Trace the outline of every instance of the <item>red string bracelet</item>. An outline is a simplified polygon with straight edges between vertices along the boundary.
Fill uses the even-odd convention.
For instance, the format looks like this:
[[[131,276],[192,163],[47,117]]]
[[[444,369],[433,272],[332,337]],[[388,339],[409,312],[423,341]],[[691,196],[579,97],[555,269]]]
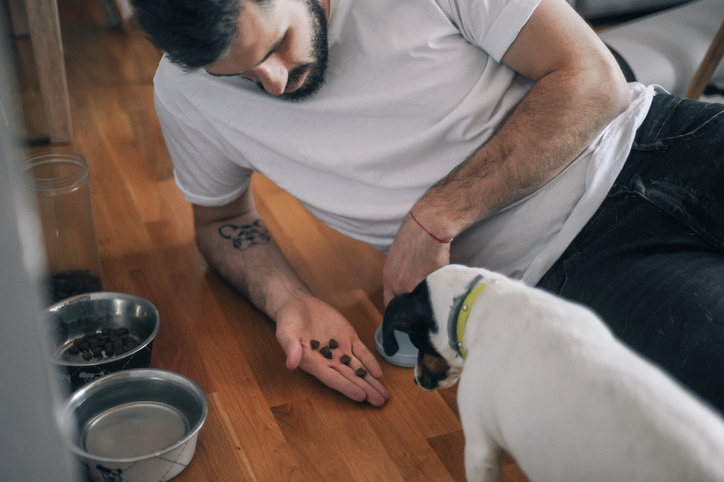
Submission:
[[[425,228],[415,217],[411,210],[409,211],[410,215],[415,222],[429,235],[434,239],[439,242],[445,244],[449,244],[452,240],[453,239],[447,240],[443,240],[437,237]]]

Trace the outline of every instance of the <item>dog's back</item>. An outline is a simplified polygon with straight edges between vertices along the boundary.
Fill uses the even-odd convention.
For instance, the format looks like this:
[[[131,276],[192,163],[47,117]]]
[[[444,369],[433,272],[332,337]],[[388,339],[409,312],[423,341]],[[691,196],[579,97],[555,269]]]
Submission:
[[[466,440],[466,466],[470,478],[478,478],[492,468],[486,463],[471,471],[475,459],[491,461],[499,446],[509,452],[533,481],[706,481],[724,481],[724,422],[720,416],[686,391],[662,371],[619,342],[592,311],[516,281],[501,279],[486,290],[470,311],[465,334],[468,356],[465,362],[458,391],[458,402]]]

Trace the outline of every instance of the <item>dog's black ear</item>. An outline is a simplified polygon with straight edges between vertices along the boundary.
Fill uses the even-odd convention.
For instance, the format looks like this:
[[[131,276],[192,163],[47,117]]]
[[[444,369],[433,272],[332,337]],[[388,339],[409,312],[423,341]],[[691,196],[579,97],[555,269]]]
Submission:
[[[428,320],[423,317],[430,312],[429,303],[429,296],[427,286],[427,282],[423,280],[411,293],[403,294],[396,296],[388,305],[385,311],[382,324],[383,346],[384,351],[387,356],[392,356],[400,349],[395,336],[395,331],[411,334],[422,329],[426,330],[428,327]]]

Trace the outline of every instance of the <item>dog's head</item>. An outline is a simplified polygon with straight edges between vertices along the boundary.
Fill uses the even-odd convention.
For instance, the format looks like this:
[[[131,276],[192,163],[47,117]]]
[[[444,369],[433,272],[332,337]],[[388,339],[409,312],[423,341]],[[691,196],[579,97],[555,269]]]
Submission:
[[[479,268],[472,268],[460,265],[449,265],[435,271],[419,284],[411,293],[399,295],[390,302],[385,311],[382,327],[383,339],[383,349],[388,356],[394,355],[399,349],[394,333],[395,330],[408,334],[412,343],[418,350],[418,357],[415,369],[415,381],[424,390],[431,391],[437,388],[446,388],[455,384],[461,373],[464,359],[449,333],[449,322],[451,311],[456,317],[461,301],[475,284],[489,282],[500,279],[501,275]]]

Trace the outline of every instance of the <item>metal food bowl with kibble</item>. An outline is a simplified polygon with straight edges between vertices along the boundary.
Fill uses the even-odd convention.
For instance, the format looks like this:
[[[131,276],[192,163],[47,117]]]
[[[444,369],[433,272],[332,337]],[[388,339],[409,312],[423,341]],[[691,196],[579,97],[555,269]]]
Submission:
[[[92,381],[112,373],[127,369],[148,367],[151,359],[152,343],[160,328],[161,319],[157,308],[149,301],[139,296],[121,292],[90,292],[65,299],[47,308],[44,312],[54,350],[52,359],[58,369],[58,375],[73,391]]]
[[[149,368],[119,371],[91,382],[76,391],[63,406],[60,416],[61,430],[69,440],[71,448],[85,469],[88,479],[94,482],[114,480],[128,482],[163,482],[172,479],[187,467],[195,452],[198,434],[208,415],[208,400],[202,389],[187,377],[171,371]]]

